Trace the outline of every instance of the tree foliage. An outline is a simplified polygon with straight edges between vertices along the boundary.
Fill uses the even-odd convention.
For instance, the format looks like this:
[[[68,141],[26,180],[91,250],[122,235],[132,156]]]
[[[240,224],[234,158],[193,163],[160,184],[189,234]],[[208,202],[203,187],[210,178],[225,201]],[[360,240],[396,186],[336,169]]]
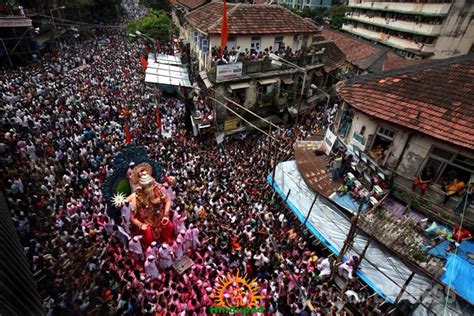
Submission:
[[[171,6],[168,0],[141,0],[140,3],[147,7],[158,11],[161,10],[162,10],[166,12],[170,12],[171,10]]]
[[[293,12],[305,18],[311,18],[315,23],[320,24],[324,24],[328,20],[330,26],[335,29],[340,29],[344,21],[346,9],[348,8],[344,5],[335,5],[328,7],[322,7],[312,8],[306,7],[301,11],[285,5],[284,6]]]
[[[134,34],[137,30],[147,35],[160,41],[168,41],[170,37],[170,33],[173,32],[175,27],[170,16],[165,12],[161,10],[160,11],[149,9],[147,14],[142,18],[138,20],[127,22],[126,27],[128,32]]]

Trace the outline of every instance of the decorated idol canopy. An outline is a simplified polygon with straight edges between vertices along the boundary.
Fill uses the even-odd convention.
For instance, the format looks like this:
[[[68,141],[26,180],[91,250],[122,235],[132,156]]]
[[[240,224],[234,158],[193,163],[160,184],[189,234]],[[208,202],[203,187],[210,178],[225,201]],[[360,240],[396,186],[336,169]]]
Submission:
[[[134,168],[134,167],[144,163],[148,164],[151,168],[151,176],[158,181],[162,179],[162,170],[160,165],[156,161],[149,158],[147,149],[143,146],[128,145],[120,152],[116,156],[111,167],[112,173],[108,175],[102,187],[103,195],[108,206],[109,215],[114,215],[111,213],[116,208],[114,205],[114,197],[118,194],[127,197],[133,193],[131,179],[127,173]]]

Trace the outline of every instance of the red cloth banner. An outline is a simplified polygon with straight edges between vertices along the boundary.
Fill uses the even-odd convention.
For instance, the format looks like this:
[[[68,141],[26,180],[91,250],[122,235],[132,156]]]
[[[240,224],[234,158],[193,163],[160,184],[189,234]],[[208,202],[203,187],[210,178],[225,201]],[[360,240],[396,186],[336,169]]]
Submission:
[[[148,64],[148,63],[144,55],[141,55],[140,60],[143,72],[145,72],[147,68]]]
[[[127,144],[131,143],[132,137],[129,129],[128,122],[125,122],[124,130],[125,132],[125,143]]]
[[[223,5],[223,13],[221,31],[221,54],[223,54],[226,44],[227,46],[228,36],[228,30],[227,11],[226,0],[224,0]]]

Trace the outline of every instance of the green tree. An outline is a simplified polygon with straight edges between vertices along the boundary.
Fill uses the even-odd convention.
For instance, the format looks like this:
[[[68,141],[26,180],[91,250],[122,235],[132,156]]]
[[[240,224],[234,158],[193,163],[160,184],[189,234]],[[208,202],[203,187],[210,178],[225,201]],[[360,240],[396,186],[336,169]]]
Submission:
[[[345,18],[345,12],[347,11],[347,7],[344,5],[334,5],[330,7],[320,7],[312,8],[306,7],[302,10],[298,10],[291,7],[287,5],[283,5],[284,7],[297,14],[304,18],[310,18],[317,24],[324,24],[325,20],[329,20],[329,23],[332,28],[337,29],[341,28]]]
[[[142,18],[138,20],[128,22],[126,25],[127,32],[134,34],[137,30],[147,35],[160,41],[167,41],[170,37],[170,33],[174,32],[175,27],[171,18],[167,13],[162,10],[158,11],[151,9],[149,9],[147,14]]]
[[[335,29],[340,29],[342,26],[344,22],[345,16],[346,10],[347,12],[347,7],[343,5],[339,5],[337,6],[332,6],[329,11],[328,17],[330,18],[330,26]]]
[[[166,12],[170,12],[171,10],[171,6],[168,0],[140,0],[140,3],[147,7],[147,8],[151,8],[155,10],[162,10]]]

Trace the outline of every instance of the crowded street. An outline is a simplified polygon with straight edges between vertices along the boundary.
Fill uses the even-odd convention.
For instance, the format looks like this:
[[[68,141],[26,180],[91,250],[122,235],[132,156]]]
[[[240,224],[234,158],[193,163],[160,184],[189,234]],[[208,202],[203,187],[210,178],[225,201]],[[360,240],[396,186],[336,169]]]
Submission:
[[[4,200],[16,237],[0,238],[9,255],[9,283],[0,278],[0,290],[11,287],[10,298],[22,296],[12,281],[22,265],[27,271],[18,283],[30,278],[32,295],[25,293],[25,308],[17,315],[144,315],[155,316],[256,315],[303,316],[408,314],[403,305],[427,310],[422,315],[449,309],[470,311],[469,297],[459,287],[451,291],[452,280],[439,281],[447,266],[443,262],[473,237],[463,225],[464,214],[472,201],[473,178],[466,157],[434,160],[440,151],[433,146],[424,164],[408,144],[416,134],[374,125],[372,116],[395,120],[396,115],[379,113],[395,106],[368,106],[363,103],[389,81],[370,74],[359,81],[347,80],[360,70],[342,70],[346,54],[332,42],[316,41],[322,30],[280,5],[229,2],[230,23],[241,27],[237,17],[261,10],[291,16],[293,28],[312,28],[307,34],[291,29],[266,41],[252,35],[247,47],[237,45],[241,30],[228,38],[226,1],[201,2],[199,8],[181,0],[167,11],[151,9],[136,1],[124,1],[113,10],[117,17],[106,23],[80,22],[54,16],[50,8],[55,38],[36,60],[0,68],[0,185],[0,205]],[[171,23],[159,41],[131,27],[152,18]],[[440,168],[436,175],[442,202],[434,206],[434,168]],[[440,207],[453,209],[457,216],[443,222]],[[442,139],[469,148],[473,143],[459,141],[454,135]],[[37,296],[40,312],[24,313]],[[416,194],[417,186],[433,200],[425,204]],[[438,212],[435,220],[420,213],[430,206]],[[75,22],[88,32],[69,35]],[[206,37],[196,31],[201,24],[209,23]],[[370,91],[372,78],[379,86],[360,100],[356,97]],[[397,85],[403,77],[396,73],[388,85]],[[410,115],[410,122],[420,120],[420,112]],[[398,168],[411,174],[405,182]],[[393,140],[403,134],[405,145]],[[56,33],[61,23],[67,31]],[[284,46],[289,37],[294,46]],[[9,300],[0,296],[0,306]],[[420,166],[407,165],[415,160]],[[467,228],[472,220],[466,215]]]
[[[1,145],[3,184],[7,189],[7,199],[15,225],[35,276],[48,315],[108,314],[125,315],[207,315],[215,278],[239,270],[257,280],[262,297],[258,303],[265,308],[264,315],[304,315],[306,303],[302,295],[311,301],[318,315],[335,314],[343,299],[331,284],[324,283],[317,264],[325,259],[314,248],[309,237],[265,184],[267,158],[266,149],[268,139],[263,135],[253,134],[230,137],[220,146],[194,138],[184,128],[184,108],[181,100],[171,97],[159,96],[165,130],[172,135],[164,139],[154,123],[154,110],[148,103],[142,74],[137,64],[141,47],[129,42],[123,32],[108,30],[84,40],[64,42],[62,51],[51,51],[40,63],[15,70],[1,71],[1,91],[5,105],[0,127],[5,136]],[[184,241],[183,250],[196,264],[182,276],[166,265],[153,272],[147,270],[143,251],[137,255],[123,236],[129,227],[114,210],[107,209],[100,188],[116,154],[125,144],[124,109],[130,112],[130,131],[133,144],[148,147],[150,158],[157,160],[166,174],[175,177],[175,199],[171,211],[174,224],[180,227],[179,235]],[[278,135],[280,144],[291,147],[296,135],[307,136],[312,132],[301,127],[287,130],[286,135]],[[362,292],[358,292],[361,308],[373,308]],[[155,241],[155,249],[147,249],[147,254],[160,250]]]

